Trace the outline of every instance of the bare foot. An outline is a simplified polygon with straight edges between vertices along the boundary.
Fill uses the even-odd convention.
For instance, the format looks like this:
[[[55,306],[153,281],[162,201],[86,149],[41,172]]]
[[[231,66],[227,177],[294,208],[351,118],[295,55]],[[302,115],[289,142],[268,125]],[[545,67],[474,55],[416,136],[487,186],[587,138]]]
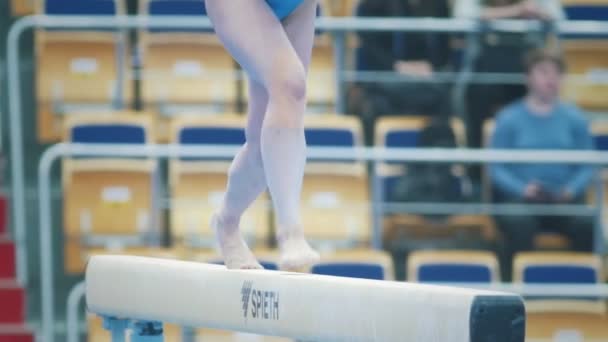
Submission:
[[[251,251],[242,237],[238,228],[225,225],[216,213],[212,217],[210,225],[216,233],[217,238],[224,261],[225,266],[229,269],[263,269]]]
[[[281,270],[292,271],[303,271],[319,261],[320,259],[319,253],[312,249],[305,238],[301,228],[293,229],[281,229],[279,235],[278,240],[280,251],[279,267]]]

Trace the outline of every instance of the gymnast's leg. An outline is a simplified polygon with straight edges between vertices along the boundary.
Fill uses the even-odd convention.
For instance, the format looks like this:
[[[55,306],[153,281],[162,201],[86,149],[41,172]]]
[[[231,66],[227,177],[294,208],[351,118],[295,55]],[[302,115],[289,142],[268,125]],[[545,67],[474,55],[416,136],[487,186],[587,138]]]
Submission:
[[[282,25],[272,12],[264,0],[206,0],[207,10],[219,37],[238,62],[245,68],[252,79],[264,85],[268,95],[268,105],[261,132],[261,151],[266,181],[270,190],[277,215],[278,235],[281,251],[281,266],[290,269],[302,267],[314,262],[318,259],[318,254],[311,249],[304,239],[301,225],[300,210],[300,197],[305,160],[305,144],[303,124],[303,117],[305,109],[306,75],[305,67],[290,41]],[[315,0],[306,0],[293,15],[315,6]],[[312,43],[314,11],[311,11],[309,27],[310,40]]]
[[[286,33],[307,74],[311,58],[314,39],[314,20],[316,16],[317,0],[305,0],[298,9],[283,21],[283,25]],[[294,225],[281,225],[280,217],[277,231],[279,243],[282,253],[282,258],[281,262],[285,268],[298,268],[316,262],[318,258],[318,254],[312,251],[309,246],[304,237],[299,217],[299,199],[301,186],[301,182],[298,191],[298,197],[293,199],[297,201],[293,210],[297,211],[298,223]],[[289,222],[287,219],[282,222]],[[302,171],[304,167],[302,164]],[[303,177],[303,170],[301,174]]]
[[[266,183],[260,146],[261,138],[261,130],[267,106],[268,96],[264,87],[260,83],[249,80],[249,101],[246,132],[246,142],[233,161],[229,171],[227,189],[220,209],[212,219],[211,224],[217,234],[226,267],[233,269],[258,269],[262,268],[244,241],[239,230],[239,225],[241,217],[244,212],[266,188]]]

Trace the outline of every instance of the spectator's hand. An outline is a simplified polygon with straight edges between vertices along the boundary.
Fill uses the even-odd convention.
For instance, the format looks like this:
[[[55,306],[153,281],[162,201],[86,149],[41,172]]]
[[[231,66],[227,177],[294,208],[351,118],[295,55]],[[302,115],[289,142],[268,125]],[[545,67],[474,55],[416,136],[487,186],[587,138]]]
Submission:
[[[403,75],[407,75],[421,77],[431,77],[433,72],[432,66],[429,62],[425,61],[396,61],[394,67],[395,71]]]
[[[539,184],[534,182],[531,182],[525,187],[524,192],[524,198],[528,200],[535,200],[539,199],[542,190]]]
[[[519,17],[530,19],[536,19],[547,20],[551,19],[549,14],[542,8],[537,5],[535,1],[529,0],[523,0],[518,6]]]

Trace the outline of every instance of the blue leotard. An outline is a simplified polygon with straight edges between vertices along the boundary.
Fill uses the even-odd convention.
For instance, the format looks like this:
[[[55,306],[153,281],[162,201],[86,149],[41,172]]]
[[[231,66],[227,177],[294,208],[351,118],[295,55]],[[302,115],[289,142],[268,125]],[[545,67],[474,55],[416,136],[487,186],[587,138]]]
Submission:
[[[291,14],[304,0],[266,0],[266,1],[272,9],[276,16],[281,20],[285,18]]]

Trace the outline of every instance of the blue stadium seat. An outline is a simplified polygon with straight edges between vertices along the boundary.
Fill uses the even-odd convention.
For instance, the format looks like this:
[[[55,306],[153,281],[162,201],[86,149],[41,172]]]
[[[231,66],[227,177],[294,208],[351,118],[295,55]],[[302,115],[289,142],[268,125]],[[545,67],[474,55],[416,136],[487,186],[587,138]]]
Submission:
[[[305,132],[307,145],[313,147],[353,147],[357,144],[354,132],[350,129],[337,127],[333,128],[329,127],[325,128],[319,127],[308,127]]]
[[[592,254],[568,252],[529,252],[515,255],[513,271],[513,281],[517,283],[542,284],[598,284],[603,282],[604,278],[601,257]],[[592,297],[554,298],[546,298],[528,297],[527,310],[531,312],[579,312],[606,313],[606,304],[602,299]]]
[[[43,0],[44,4],[44,14],[51,15],[114,15],[118,13],[117,4],[115,0],[80,0],[76,1],[72,0]]]
[[[499,277],[498,266],[498,262],[494,254],[489,252],[477,251],[418,251],[411,254],[408,258],[407,275],[408,273],[408,281],[423,282],[450,283],[489,283],[498,281]]]
[[[418,281],[423,282],[462,282],[466,283],[485,282],[491,282],[492,275],[490,269],[484,265],[480,265],[451,263],[436,263],[438,264],[420,266],[418,272]]]
[[[524,269],[522,279],[524,283],[543,283],[547,284],[568,283],[592,284],[597,282],[597,270],[591,266],[559,264],[555,264],[551,265],[543,265],[529,266]]]
[[[573,4],[564,6],[564,11],[566,12],[566,16],[568,20],[586,20],[603,21],[608,20],[608,3],[603,5],[595,4],[584,4],[584,1],[581,2],[583,3],[575,5]]]
[[[595,148],[602,151],[608,151],[608,121],[591,121],[591,131],[594,138]]]
[[[115,144],[143,144],[147,141],[145,128],[139,125],[134,125],[126,123],[93,124],[86,124],[75,126],[71,129],[71,142],[78,143],[91,143],[100,144],[104,143]]]
[[[370,250],[345,250],[322,256],[322,261],[311,267],[311,273],[321,275],[325,275],[354,278],[381,280],[392,280],[394,271],[393,268],[392,260],[386,252]]]
[[[64,132],[63,140],[74,143],[103,144],[147,144],[153,142],[153,124],[148,116],[138,114],[123,112],[116,113],[94,114],[75,114],[70,116],[66,122]]]
[[[349,118],[339,118],[334,115],[308,115],[306,118],[305,134],[307,145],[311,147],[339,147],[344,148],[360,146],[362,144],[359,124],[356,120],[352,120]],[[315,161],[311,157],[308,161]]]
[[[540,252],[536,253],[521,253],[516,256],[514,262],[514,271],[513,278],[515,282],[530,283],[584,283],[591,284],[603,281],[601,259],[597,256],[591,254],[577,253],[544,253]]]
[[[335,262],[337,263],[323,264],[313,266],[311,273],[316,274],[355,278],[381,280],[385,279],[384,268],[380,265],[372,263],[367,263],[363,262],[359,263],[339,262]]]
[[[146,13],[151,16],[207,16],[204,0],[148,0],[148,5]],[[148,31],[157,33],[160,32],[211,32],[214,30],[206,29],[201,29],[193,28],[189,29],[165,28],[152,28]]]
[[[245,141],[245,135],[244,128],[230,127],[223,127],[220,126],[216,127],[187,127],[181,130],[179,134],[179,144],[193,144],[195,145],[200,144],[231,145],[242,145]]]

